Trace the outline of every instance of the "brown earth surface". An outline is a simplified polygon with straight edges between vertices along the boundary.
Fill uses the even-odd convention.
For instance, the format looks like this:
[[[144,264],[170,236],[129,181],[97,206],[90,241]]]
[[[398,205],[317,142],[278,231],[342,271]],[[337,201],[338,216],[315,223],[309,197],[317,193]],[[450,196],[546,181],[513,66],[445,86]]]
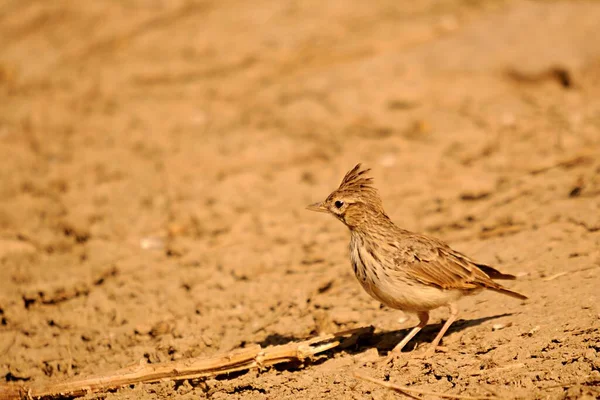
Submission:
[[[271,1],[66,1],[4,0],[0,10],[0,383],[25,384],[107,372],[142,361],[152,363],[221,353],[250,344],[273,345],[353,327],[374,325],[375,336],[353,347],[326,353],[326,357],[302,368],[285,367],[198,382],[142,384],[87,398],[335,399],[393,399],[400,395],[354,377],[355,372],[417,388],[454,394],[485,395],[492,393],[508,398],[596,398],[600,393],[600,3],[579,1]],[[347,170],[360,161],[371,168],[389,215],[401,227],[440,237],[455,248],[520,278],[507,286],[531,297],[526,303],[490,292],[462,300],[460,318],[443,341],[447,351],[424,361],[418,358],[448,313],[440,309],[392,369],[374,362],[392,348],[417,320],[381,306],[362,291],[351,271],[347,253],[349,231],[335,219],[306,211],[305,205],[325,198]]]

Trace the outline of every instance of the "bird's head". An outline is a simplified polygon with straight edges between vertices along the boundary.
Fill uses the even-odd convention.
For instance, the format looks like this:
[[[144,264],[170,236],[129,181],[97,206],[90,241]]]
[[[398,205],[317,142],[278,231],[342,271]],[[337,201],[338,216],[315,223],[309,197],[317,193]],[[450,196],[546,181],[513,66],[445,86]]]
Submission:
[[[358,164],[345,175],[339,187],[330,194],[324,201],[312,204],[306,208],[312,211],[330,213],[352,229],[367,219],[369,215],[376,215],[385,216],[381,199],[377,191],[372,185],[373,178],[365,176],[371,169],[361,169],[361,164]]]

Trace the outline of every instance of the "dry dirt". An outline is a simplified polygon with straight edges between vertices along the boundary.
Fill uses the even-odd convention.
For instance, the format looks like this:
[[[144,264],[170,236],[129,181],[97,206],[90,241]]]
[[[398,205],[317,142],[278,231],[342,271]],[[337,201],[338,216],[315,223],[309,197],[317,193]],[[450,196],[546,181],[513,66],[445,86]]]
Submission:
[[[198,382],[143,384],[88,398],[328,399],[332,398],[391,399],[400,395],[353,377],[354,372],[438,392],[525,398],[595,398],[600,393],[600,2],[570,1],[325,1],[66,1],[4,0],[0,14],[0,382],[32,383],[105,372],[142,361],[151,363],[221,353],[249,344],[280,344],[321,333],[367,325],[376,326],[374,337],[303,368],[281,368]],[[530,296],[526,303],[490,292],[462,300],[460,318],[443,341],[448,350],[424,362],[418,358],[446,316],[446,310],[435,311],[432,323],[404,353],[404,360],[391,369],[372,362],[392,348],[415,322],[367,297],[352,274],[347,254],[349,232],[334,218],[305,211],[306,204],[323,199],[339,182],[344,173],[360,160],[371,168],[389,214],[400,226],[440,237],[459,250],[521,278],[508,286]]]

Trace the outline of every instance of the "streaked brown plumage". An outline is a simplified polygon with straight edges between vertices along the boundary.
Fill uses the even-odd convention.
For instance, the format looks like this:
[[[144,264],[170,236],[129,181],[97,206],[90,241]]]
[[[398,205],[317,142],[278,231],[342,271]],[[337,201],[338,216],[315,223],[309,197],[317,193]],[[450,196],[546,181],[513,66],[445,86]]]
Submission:
[[[396,227],[385,213],[380,196],[372,184],[372,178],[366,176],[368,170],[362,170],[360,163],[346,174],[338,188],[329,195],[325,201],[308,206],[309,210],[330,213],[344,223],[351,231],[350,258],[356,276],[364,289],[373,297],[389,307],[418,314],[420,322],[393,350],[398,352],[428,323],[429,311],[442,306],[450,307],[450,316],[433,342],[430,351],[434,351],[444,334],[457,317],[456,301],[466,295],[471,295],[487,289],[523,300],[528,297],[503,287],[492,279],[514,280],[515,276],[502,273],[489,266],[479,263],[456,251],[440,240]]]

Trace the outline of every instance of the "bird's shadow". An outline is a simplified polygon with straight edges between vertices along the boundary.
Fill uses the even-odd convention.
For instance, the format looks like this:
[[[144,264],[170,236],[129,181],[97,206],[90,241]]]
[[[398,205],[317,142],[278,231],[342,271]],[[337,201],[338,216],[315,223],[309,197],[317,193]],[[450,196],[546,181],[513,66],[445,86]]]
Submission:
[[[344,352],[351,354],[357,354],[371,348],[376,348],[380,355],[384,355],[391,350],[411,331],[412,327],[398,330],[379,332],[363,337],[350,347],[335,347],[326,353],[331,357],[337,353]],[[441,323],[428,325],[412,339],[404,349],[404,351],[413,351],[420,343],[428,343],[432,341],[443,326],[443,322]],[[445,336],[479,325],[488,321],[513,315],[512,313],[505,313],[492,316],[468,320],[461,319],[454,322],[449,329]],[[277,345],[281,345],[307,338],[296,338],[298,337],[276,334],[270,334],[262,341],[257,343],[263,347]]]

